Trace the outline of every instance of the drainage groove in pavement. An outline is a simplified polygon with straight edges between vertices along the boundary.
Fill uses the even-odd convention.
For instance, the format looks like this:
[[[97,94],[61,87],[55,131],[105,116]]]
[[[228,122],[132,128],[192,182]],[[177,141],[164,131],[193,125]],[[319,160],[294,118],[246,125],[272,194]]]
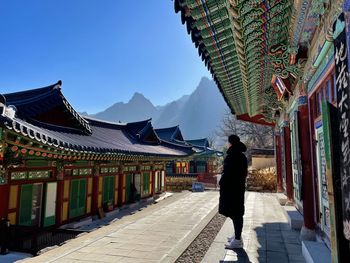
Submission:
[[[201,262],[207,251],[214,240],[217,234],[222,227],[227,217],[220,215],[218,212],[194,240],[175,262],[178,263],[186,263],[190,262],[197,263]]]

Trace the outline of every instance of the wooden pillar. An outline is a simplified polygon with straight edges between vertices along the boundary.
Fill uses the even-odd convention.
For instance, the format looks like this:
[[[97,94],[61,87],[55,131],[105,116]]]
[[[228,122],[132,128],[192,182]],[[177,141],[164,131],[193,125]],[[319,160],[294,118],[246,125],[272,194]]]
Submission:
[[[62,180],[58,180],[57,183],[57,193],[56,216],[56,225],[58,226],[62,224],[63,218],[62,220],[63,208],[63,204],[64,186],[64,181]]]
[[[123,205],[123,191],[125,191],[124,184],[123,185],[124,181],[124,177],[122,172],[124,168],[123,167],[122,165],[120,168],[118,180],[119,180],[118,185],[119,183],[118,196],[118,205],[119,207]]]
[[[154,170],[153,169],[151,173],[152,179],[152,196],[155,196],[155,175],[156,171]]]
[[[93,184],[92,201],[92,209],[91,213],[93,214],[97,214],[98,213],[99,203],[99,192],[100,188],[99,181],[99,171],[100,167],[97,165],[95,168],[94,174],[93,177]]]
[[[312,163],[311,146],[310,135],[309,122],[308,107],[307,103],[299,105],[298,111],[299,110],[299,135],[301,153],[302,175],[302,193],[303,205],[304,223],[305,231],[311,230],[312,232],[315,228],[315,220],[314,209],[315,211],[314,194],[313,178],[312,169]],[[315,237],[307,237],[304,239],[312,239]],[[307,236],[312,233],[308,233]]]
[[[283,127],[284,137],[284,147],[285,147],[284,151],[285,155],[284,158],[285,164],[286,184],[286,194],[289,202],[293,202],[294,197],[293,196],[293,186],[292,167],[291,148],[291,142],[290,131],[291,133],[289,126],[285,126],[287,127]]]
[[[57,188],[56,207],[56,226],[60,226],[64,220],[62,214],[63,216],[63,209],[64,189],[64,167],[62,163],[57,162],[56,165],[57,169],[56,167]]]
[[[280,192],[284,192],[283,188],[282,175],[282,158],[281,154],[282,154],[281,136],[280,134],[276,132],[275,135],[275,153],[276,163],[277,181],[277,192],[282,193]]]
[[[0,185],[0,219],[3,218],[7,218],[8,213],[9,195],[9,185],[7,184],[3,185]]]

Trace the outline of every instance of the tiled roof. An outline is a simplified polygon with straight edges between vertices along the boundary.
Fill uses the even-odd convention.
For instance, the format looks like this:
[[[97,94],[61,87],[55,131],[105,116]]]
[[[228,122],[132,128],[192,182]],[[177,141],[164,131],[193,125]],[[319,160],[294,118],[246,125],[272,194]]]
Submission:
[[[182,146],[191,148],[191,146],[184,140],[180,129],[179,126],[173,126],[175,127],[171,127],[165,128],[155,129],[155,131],[158,136],[163,142],[167,142],[172,144]]]
[[[13,105],[17,108],[15,116],[10,116],[4,112],[0,117],[0,126],[4,127],[20,135],[43,145],[68,151],[81,151],[105,154],[114,153],[133,154],[151,156],[161,156],[165,157],[176,156],[187,156],[193,154],[192,147],[170,143],[160,140],[152,127],[151,120],[129,123],[116,123],[81,117],[70,105],[65,99],[60,90],[60,82],[54,85],[39,89],[3,95],[6,99],[5,106]],[[59,114],[51,115],[48,121],[42,117],[54,108]],[[59,123],[61,118],[60,113],[66,118],[68,113],[70,118],[67,123]]]
[[[221,156],[222,154],[222,152],[221,152],[209,147],[209,143],[207,138],[201,138],[203,139],[186,140],[187,143],[193,146],[193,150],[195,151],[197,155],[203,155],[210,156],[214,155]]]
[[[91,129],[86,121],[70,104],[61,92],[62,81],[58,81],[57,83],[46,87],[19,92],[6,94],[2,95],[6,98],[6,104],[15,106],[17,110],[16,113],[17,117],[18,117],[36,125],[41,125],[45,126],[48,124],[53,124],[52,129],[55,126],[63,126],[66,128],[71,128],[76,130],[76,132],[85,133],[91,133]],[[56,114],[56,119],[51,117]],[[61,118],[58,118],[57,114],[59,114]]]
[[[194,146],[203,147],[209,147],[208,139],[206,138],[201,138],[203,139],[187,140],[186,140],[188,143]]]
[[[170,141],[173,140],[176,133],[179,129],[179,127],[178,126],[174,126],[172,127],[171,127],[155,129],[156,132],[159,137],[160,138],[164,140]]]

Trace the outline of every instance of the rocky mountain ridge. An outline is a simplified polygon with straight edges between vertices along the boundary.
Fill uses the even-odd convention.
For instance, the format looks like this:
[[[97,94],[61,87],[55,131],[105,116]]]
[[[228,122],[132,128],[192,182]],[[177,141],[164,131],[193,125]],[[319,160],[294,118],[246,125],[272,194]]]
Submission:
[[[140,93],[136,92],[127,103],[119,102],[114,104],[103,111],[89,116],[100,119],[111,121],[132,122],[152,118],[153,125],[157,128],[161,128],[179,125],[183,134],[186,139],[191,139],[211,136],[215,131],[220,123],[224,113],[228,108],[217,87],[214,81],[204,77],[200,81],[196,89],[189,95],[185,95],[178,99],[162,106],[154,106],[150,100],[146,98]]]

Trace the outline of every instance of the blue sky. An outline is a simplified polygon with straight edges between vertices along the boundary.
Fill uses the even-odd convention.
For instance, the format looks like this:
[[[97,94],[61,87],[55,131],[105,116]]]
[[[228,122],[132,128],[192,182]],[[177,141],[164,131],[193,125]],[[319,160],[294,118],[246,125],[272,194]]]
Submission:
[[[141,92],[156,105],[162,105],[194,90],[202,76],[210,76],[188,35],[185,26],[181,24],[180,16],[174,12],[172,0],[138,0],[134,1],[110,0],[0,0],[0,93],[5,93],[46,86],[60,79],[64,82],[62,88],[64,94],[77,110],[95,113],[118,101],[128,101],[135,91]]]

